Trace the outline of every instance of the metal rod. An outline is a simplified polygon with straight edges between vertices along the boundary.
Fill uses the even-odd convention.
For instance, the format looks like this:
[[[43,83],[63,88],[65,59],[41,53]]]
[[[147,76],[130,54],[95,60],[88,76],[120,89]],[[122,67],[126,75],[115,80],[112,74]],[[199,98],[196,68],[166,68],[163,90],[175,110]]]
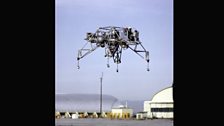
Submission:
[[[116,72],[118,72],[118,65],[117,63],[117,68]]]
[[[100,117],[102,114],[102,81],[103,77],[103,73],[102,71],[102,75],[100,79]]]
[[[109,68],[110,67],[109,62],[109,55],[107,58],[107,67]]]
[[[129,46],[129,48],[137,54],[142,58],[144,59],[144,57],[137,52]]]
[[[149,66],[149,62],[147,62],[147,71],[150,71]]]
[[[77,62],[77,68],[80,69],[79,63],[79,59]]]

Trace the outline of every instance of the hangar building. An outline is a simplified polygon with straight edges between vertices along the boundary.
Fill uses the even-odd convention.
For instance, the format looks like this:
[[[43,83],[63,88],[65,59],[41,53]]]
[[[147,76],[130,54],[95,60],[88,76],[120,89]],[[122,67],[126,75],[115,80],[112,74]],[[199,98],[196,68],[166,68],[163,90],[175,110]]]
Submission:
[[[91,113],[95,112],[99,113],[100,111],[100,95],[98,94],[56,94],[55,103],[55,111],[60,112],[68,112],[72,113],[79,112],[87,112]],[[113,96],[109,95],[102,95],[102,111],[105,112],[110,112],[111,110],[111,108],[119,106],[120,104],[118,100],[118,99]]]
[[[162,90],[157,93],[152,97],[151,101],[144,101],[144,112],[148,113],[147,114],[147,118],[173,118],[173,110],[174,106],[173,97],[173,88],[171,87],[169,87]]]

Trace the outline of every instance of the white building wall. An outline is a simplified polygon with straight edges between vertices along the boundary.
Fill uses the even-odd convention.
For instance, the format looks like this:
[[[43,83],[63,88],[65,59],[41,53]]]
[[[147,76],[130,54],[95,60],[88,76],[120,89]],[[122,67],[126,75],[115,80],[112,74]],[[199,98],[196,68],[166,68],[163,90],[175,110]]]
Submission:
[[[145,119],[147,117],[147,113],[137,113],[136,115],[136,119]]]
[[[127,113],[131,114],[130,115],[131,118],[133,115],[133,110],[128,108],[114,108],[116,109],[112,109],[112,114],[118,114],[119,112],[120,117],[118,118],[122,118],[122,114]]]
[[[165,104],[161,102],[162,103],[151,103],[150,106],[150,110],[151,112],[151,108],[173,108],[173,103],[169,103]]]
[[[122,113],[122,109],[112,109],[112,114],[117,113]]]
[[[133,110],[131,109],[122,109],[122,113],[129,113],[131,118],[133,115]]]
[[[159,118],[173,118],[173,112],[156,112],[152,113],[153,116]]]
[[[147,112],[151,110],[150,104],[150,101],[144,101],[144,110],[142,111]]]
[[[168,87],[170,88],[167,88],[161,91],[154,95],[151,101],[144,101],[144,111],[147,112],[147,118],[157,117],[158,118],[173,118],[173,112],[151,112],[151,108],[173,108],[173,91],[172,87]]]

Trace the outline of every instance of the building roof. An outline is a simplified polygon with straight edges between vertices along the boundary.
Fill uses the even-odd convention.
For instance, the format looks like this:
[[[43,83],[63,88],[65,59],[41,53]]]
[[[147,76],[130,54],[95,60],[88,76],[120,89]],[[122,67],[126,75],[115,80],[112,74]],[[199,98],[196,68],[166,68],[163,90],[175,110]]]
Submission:
[[[173,87],[168,87],[166,88],[161,90],[155,94],[152,98],[151,102],[173,102]]]
[[[56,94],[55,101],[55,111],[64,112],[100,112],[100,95],[98,94]],[[120,103],[116,97],[109,95],[102,95],[102,111],[106,112],[111,111],[112,108],[120,105]]]

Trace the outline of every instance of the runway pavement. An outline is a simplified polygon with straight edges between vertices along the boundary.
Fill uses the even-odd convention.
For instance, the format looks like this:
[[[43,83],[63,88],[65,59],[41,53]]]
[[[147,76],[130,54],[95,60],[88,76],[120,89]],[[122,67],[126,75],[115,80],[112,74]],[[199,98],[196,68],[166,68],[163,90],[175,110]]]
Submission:
[[[113,119],[115,120],[107,119],[101,119],[103,118],[95,119],[91,119],[87,118],[89,119],[55,119],[55,125],[58,126],[173,126],[173,120],[167,119],[156,119],[150,120],[152,119],[142,120],[134,120],[136,119],[125,120]]]

